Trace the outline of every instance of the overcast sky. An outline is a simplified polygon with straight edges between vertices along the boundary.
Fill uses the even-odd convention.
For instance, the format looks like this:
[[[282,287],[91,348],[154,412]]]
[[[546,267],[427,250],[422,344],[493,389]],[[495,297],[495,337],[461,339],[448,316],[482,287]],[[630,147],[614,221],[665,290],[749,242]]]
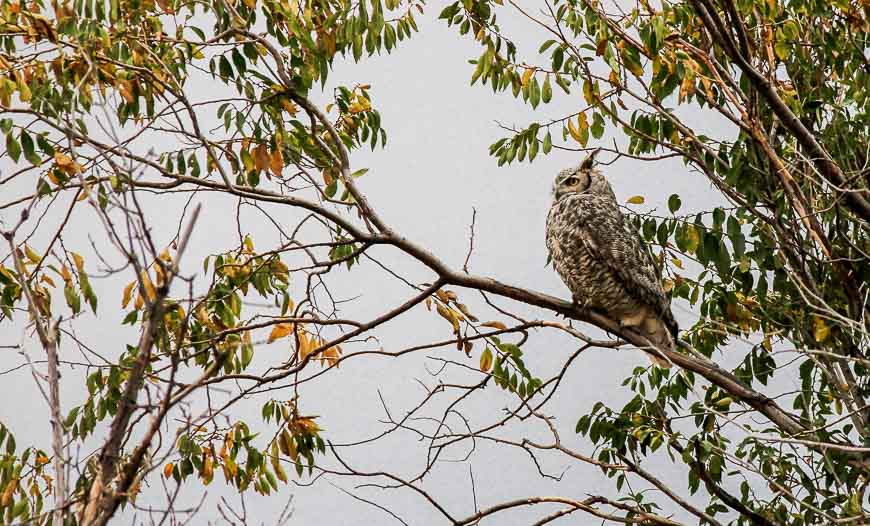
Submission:
[[[472,211],[476,210],[475,249],[470,262],[471,272],[567,298],[567,290],[546,262],[543,234],[552,179],[559,169],[578,163],[583,155],[557,151],[534,162],[498,168],[486,148],[504,134],[497,123],[522,125],[576,111],[582,101],[556,90],[554,101],[533,111],[506,93],[494,95],[489,87],[468,86],[472,67],[466,62],[480,53],[474,43],[436,19],[440,6],[432,5],[419,22],[422,31],[392,54],[336,67],[329,85],[367,82],[389,138],[387,149],[353,154],[353,169],[370,168],[359,184],[388,223],[459,269],[466,256]],[[382,358],[356,360],[306,386],[302,396],[303,411],[319,415],[327,439],[343,444],[372,436],[384,428],[380,395],[398,419],[425,394],[417,380],[431,386],[440,380],[428,373],[439,365],[420,356],[393,360]],[[559,495],[581,499],[592,492],[616,497],[615,489],[591,467],[544,455],[544,467],[556,475],[568,470],[560,483],[541,479],[527,455],[479,442],[468,463],[440,463],[423,484],[456,518],[475,512],[468,466],[474,475],[477,504],[482,507],[522,496]],[[294,496],[295,515],[290,524],[397,524],[382,511],[344,495],[339,486],[390,508],[411,524],[438,524],[442,519],[430,504],[407,490],[354,489],[362,481],[327,477],[310,487],[283,486],[280,498],[245,497],[251,524],[272,524],[288,498]],[[636,365],[646,365],[646,358],[636,351],[591,350],[575,362],[548,413],[555,415],[566,444],[591,454],[590,444],[575,439],[573,429],[577,418],[600,399],[618,407],[632,396],[620,383]],[[647,163],[624,159],[604,168],[620,202],[638,193],[647,199],[641,210],[657,207],[663,211],[669,194],[679,192],[686,210],[699,210],[718,200],[706,181],[674,161]],[[19,444],[35,442],[49,449],[47,410],[26,367],[0,380],[0,420],[15,431]],[[412,291],[367,261],[351,272],[339,270],[331,283],[346,298],[359,297],[346,312],[363,320],[410,297]],[[194,200],[204,204],[204,212],[183,269],[192,274],[206,255],[231,247],[236,242],[235,201],[203,193]],[[373,447],[347,450],[347,460],[360,469],[414,476],[425,460],[425,447],[411,433],[401,433]],[[134,343],[135,333],[119,328],[120,281],[95,279],[95,287],[104,303],[99,318],[82,319],[78,334],[108,356],[118,356],[124,343]],[[393,350],[450,337],[448,324],[420,306],[374,333],[379,340],[365,345]],[[552,375],[578,344],[554,332],[537,333],[524,348],[527,366],[540,377]],[[493,385],[463,408],[477,426],[494,421],[513,400]],[[157,235],[166,241],[175,233],[181,212],[182,198],[150,201],[147,212]],[[86,247],[88,236],[99,239],[102,233],[91,210],[80,208],[74,213],[64,242],[68,248]],[[252,210],[242,210],[243,233],[250,233],[262,249],[278,238],[274,227]],[[418,283],[432,278],[423,268],[386,248],[371,253]],[[516,19],[507,25],[521,49],[536,50],[542,34]],[[213,504],[219,494],[238,502],[219,474],[207,489],[211,499],[194,523],[217,518]],[[82,401],[81,369],[64,373],[64,410]],[[240,406],[233,415],[259,426],[259,409],[268,396],[290,398],[273,392]],[[524,524],[544,515],[544,508],[495,517],[484,524]],[[25,336],[20,321],[16,332],[0,335],[0,346],[24,342],[30,356],[37,360],[41,351]],[[257,348],[257,363],[278,363],[288,348],[276,344]],[[24,359],[14,351],[0,350],[0,371],[20,365]],[[546,438],[540,427],[505,429],[505,436]],[[430,354],[477,365],[477,353],[471,360],[450,347]],[[660,465],[676,480],[676,489],[685,492],[683,473],[661,458]],[[500,302],[531,318],[552,318],[551,313]],[[198,482],[189,481],[182,496],[191,503],[202,493]],[[48,211],[46,221],[58,224],[66,210],[65,205]],[[163,505],[163,500],[146,491],[139,504]],[[471,307],[483,304],[478,294],[459,291]],[[273,218],[292,220],[295,212],[273,207]],[[587,523],[590,517],[577,515],[556,524]],[[44,246],[51,229],[35,236],[34,246]],[[212,89],[208,80],[193,85],[194,92]],[[471,381],[475,376],[452,373],[445,378]],[[64,347],[61,356],[74,360],[77,351]],[[692,316],[677,306],[677,317],[685,321]],[[492,319],[493,311],[481,308],[483,318]],[[0,212],[5,225],[16,217]],[[458,459],[465,447],[448,457]],[[602,141],[612,140],[611,129]]]

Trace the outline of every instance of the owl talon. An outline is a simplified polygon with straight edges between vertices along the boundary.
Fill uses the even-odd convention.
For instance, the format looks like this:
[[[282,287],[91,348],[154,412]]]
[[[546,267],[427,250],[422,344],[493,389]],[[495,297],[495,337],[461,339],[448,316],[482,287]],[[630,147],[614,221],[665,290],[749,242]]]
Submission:
[[[579,300],[575,297],[573,300],[572,304],[575,311],[582,315],[587,315],[590,311],[589,301],[588,298],[583,300]]]

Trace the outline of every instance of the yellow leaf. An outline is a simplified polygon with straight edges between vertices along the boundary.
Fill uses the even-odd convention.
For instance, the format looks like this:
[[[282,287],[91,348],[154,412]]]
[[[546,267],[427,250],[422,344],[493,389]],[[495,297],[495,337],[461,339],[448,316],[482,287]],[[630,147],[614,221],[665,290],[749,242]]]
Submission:
[[[40,276],[40,281],[43,282],[48,283],[51,287],[56,287],[55,282],[48,276],[44,274]]]
[[[687,231],[687,251],[691,253],[695,252],[700,242],[700,235],[695,227],[690,227]]]
[[[74,261],[76,267],[79,272],[83,272],[84,270],[84,261],[82,257],[78,254],[75,252],[71,252],[71,255]]]
[[[29,260],[33,263],[38,264],[41,260],[41,256],[34,251],[29,245],[25,244],[25,254]]]
[[[681,269],[683,269],[683,265],[681,261],[677,258],[673,257],[671,259],[672,264],[678,268]]]
[[[319,426],[314,422],[313,418],[309,417],[301,417],[295,420],[295,424],[302,428],[306,433],[314,435],[318,433],[320,430]]]
[[[634,204],[643,204],[645,201],[644,197],[639,195],[638,195],[630,197],[627,201],[627,203]]]
[[[273,470],[277,478],[286,484],[288,482],[288,478],[285,471],[281,465],[279,455],[277,441],[274,441],[272,445],[270,458]]]
[[[582,143],[582,139],[580,134],[578,130],[570,118],[567,121],[568,130],[570,134],[578,143]]]
[[[815,316],[813,318],[813,332],[814,338],[817,343],[821,343],[825,341],[828,337],[830,332],[830,328],[822,318]]]
[[[524,73],[521,78],[521,84],[522,86],[526,86],[529,82],[534,73],[535,70],[532,68],[528,68]]]
[[[136,280],[128,284],[124,289],[122,299],[122,308],[126,308],[132,296],[132,292],[136,284]]]
[[[460,328],[458,318],[453,310],[439,303],[436,307],[438,314],[451,323],[454,329],[454,333],[459,334]]]
[[[7,506],[11,503],[14,492],[17,488],[18,484],[18,478],[14,478],[9,481],[3,493],[0,497],[0,505]]]
[[[506,330],[507,326],[503,323],[499,321],[490,321],[480,324],[485,327],[489,327],[494,328],[500,330]]]
[[[488,372],[492,366],[493,362],[493,354],[490,348],[488,346],[481,355],[479,365],[480,370],[483,372]]]
[[[141,273],[141,277],[146,294],[149,300],[152,300],[156,298],[156,291],[153,284],[147,271],[143,270]]]
[[[61,266],[61,268],[60,273],[65,282],[68,282],[72,280],[72,276],[69,270],[66,266],[65,264]]]
[[[275,325],[270,333],[267,343],[271,343],[278,339],[285,337],[290,334],[294,331],[294,323],[280,323]]]
[[[586,112],[582,112],[578,114],[578,127],[579,131],[583,131],[589,127]]]
[[[213,461],[212,456],[208,452],[204,452],[202,462],[202,468],[200,472],[201,478],[204,484],[205,485],[209,485],[213,478]]]
[[[282,108],[292,116],[295,116],[298,111],[298,109],[295,104],[294,104],[289,100],[283,97],[280,100],[280,104]],[[327,109],[328,114],[329,109]]]
[[[295,462],[298,457],[298,453],[295,442],[293,438],[285,428],[278,437],[280,451]]]
[[[56,163],[58,167],[63,168],[70,165],[73,162],[71,157],[61,152],[55,152],[54,157]]]
[[[306,333],[301,330],[298,334],[298,340],[299,342],[298,346],[299,360],[302,361],[309,355],[314,347],[315,340],[309,339]]]
[[[157,286],[162,286],[165,280],[165,275],[163,269],[161,265],[155,263],[154,266],[155,278]]]
[[[584,98],[587,103],[591,105],[595,102],[594,91],[593,85],[589,79],[586,79],[583,86],[583,90]]]
[[[164,478],[168,478],[171,477],[174,469],[174,465],[171,461],[164,466],[163,472]]]

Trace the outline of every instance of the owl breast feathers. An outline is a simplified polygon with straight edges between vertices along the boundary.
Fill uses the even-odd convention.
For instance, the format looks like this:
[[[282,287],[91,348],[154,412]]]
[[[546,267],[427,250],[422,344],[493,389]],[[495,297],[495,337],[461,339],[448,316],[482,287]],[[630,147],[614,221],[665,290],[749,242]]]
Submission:
[[[594,152],[579,167],[562,171],[557,177],[554,189],[554,199],[548,215],[546,231],[546,243],[556,270],[571,292],[574,300],[580,307],[599,311],[623,325],[640,329],[655,345],[673,349],[678,328],[670,308],[670,302],[662,287],[658,271],[636,232],[621,213],[611,187],[600,172],[594,169]],[[665,368],[670,365],[667,360],[650,353],[651,360]]]

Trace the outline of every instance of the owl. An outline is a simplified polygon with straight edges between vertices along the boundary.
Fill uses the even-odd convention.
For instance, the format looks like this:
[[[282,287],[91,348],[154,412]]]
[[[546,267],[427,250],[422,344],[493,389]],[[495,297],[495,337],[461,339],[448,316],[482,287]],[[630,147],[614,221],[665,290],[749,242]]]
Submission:
[[[678,327],[670,308],[670,302],[662,287],[657,269],[650,255],[644,248],[638,234],[621,213],[612,188],[595,165],[596,149],[578,167],[563,170],[557,175],[553,190],[553,201],[548,215],[546,229],[546,242],[554,267],[571,292],[575,303],[581,308],[596,310],[615,320],[622,326],[634,328],[646,336],[656,345],[673,349]],[[670,367],[670,362],[649,352],[652,362],[662,367]]]

